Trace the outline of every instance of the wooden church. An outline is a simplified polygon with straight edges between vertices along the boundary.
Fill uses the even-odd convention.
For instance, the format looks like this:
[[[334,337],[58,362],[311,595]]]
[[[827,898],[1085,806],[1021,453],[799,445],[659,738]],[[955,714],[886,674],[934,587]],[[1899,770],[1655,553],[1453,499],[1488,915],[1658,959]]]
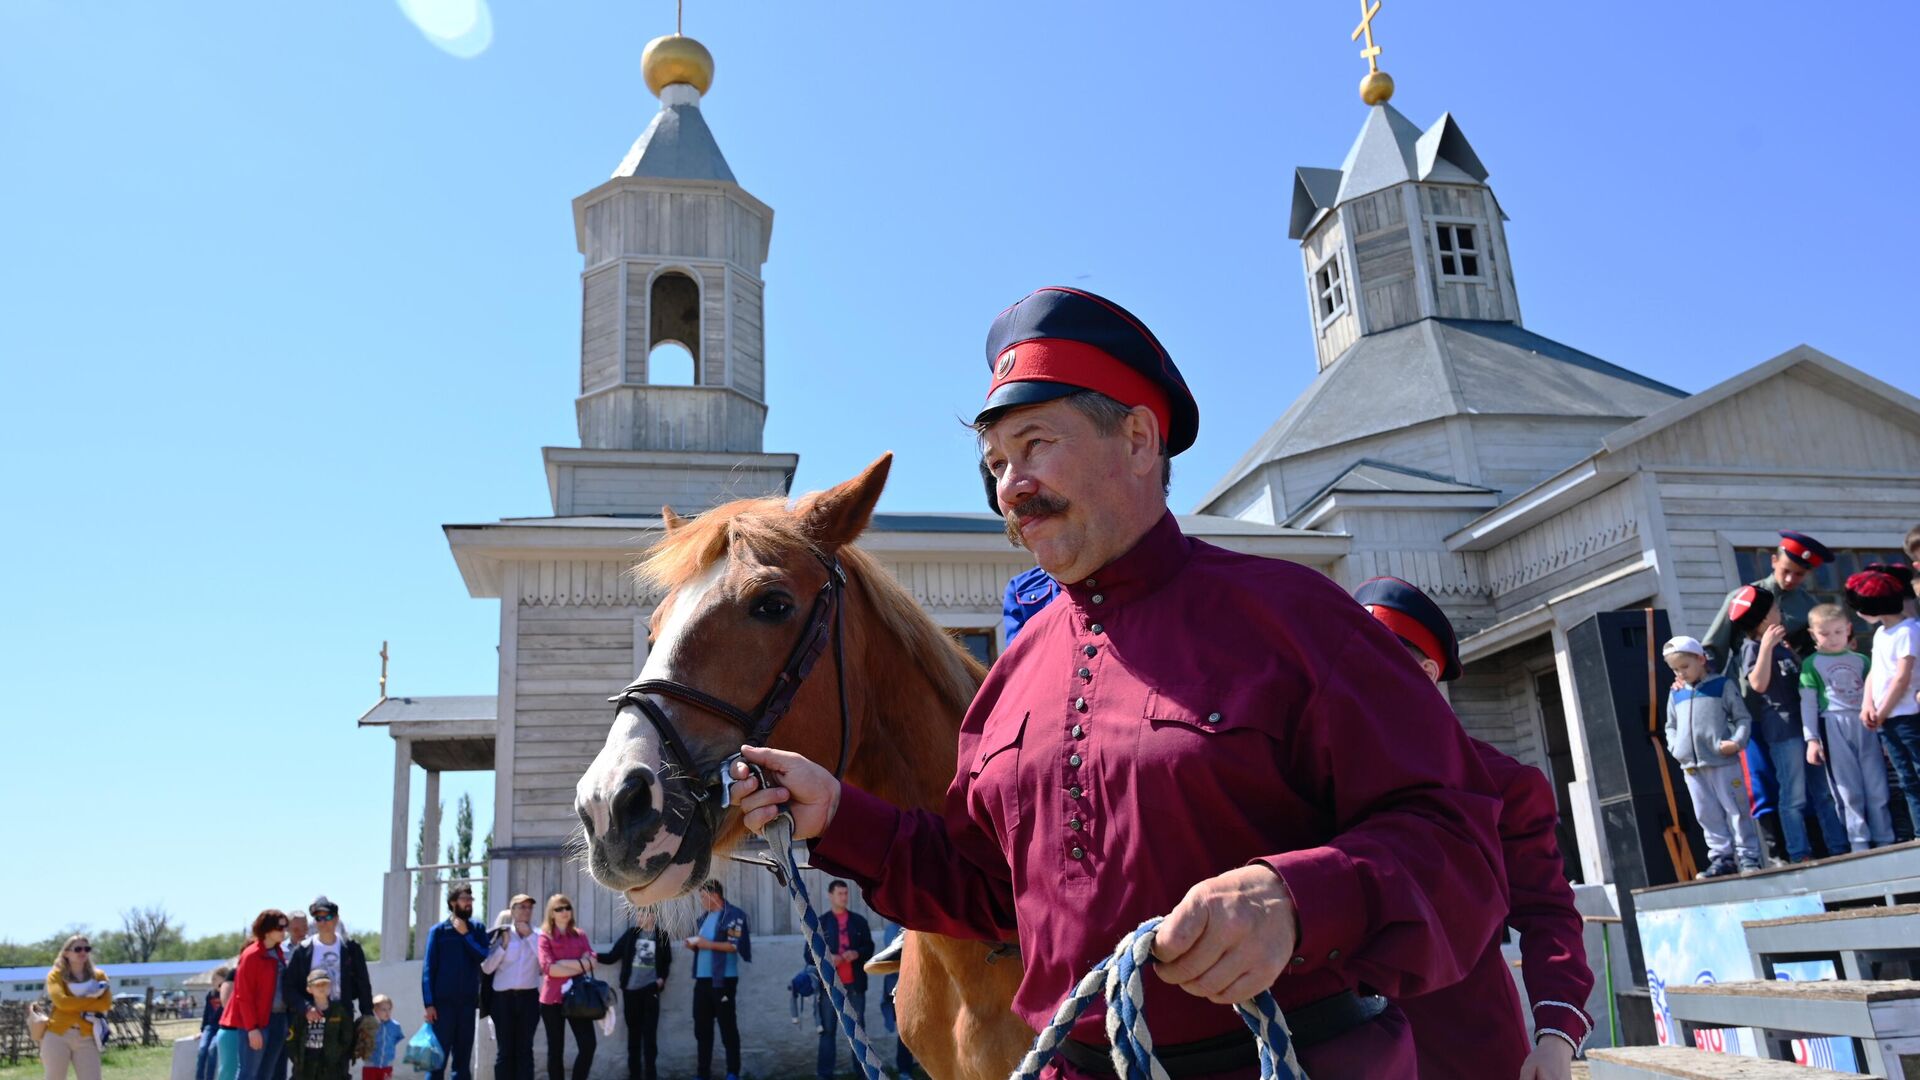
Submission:
[[[1568,633],[1597,612],[1657,606],[1679,632],[1702,633],[1729,588],[1760,575],[1780,527],[1809,531],[1842,555],[1812,586],[1829,593],[1856,564],[1892,554],[1920,511],[1920,400],[1802,345],[1693,396],[1545,336],[1524,325],[1519,284],[1490,172],[1451,115],[1421,129],[1375,90],[1357,137],[1339,168],[1299,168],[1293,177],[1289,236],[1300,243],[1305,309],[1319,374],[1181,523],[1189,533],[1226,547],[1315,566],[1349,589],[1379,573],[1404,577],[1439,599],[1460,627],[1466,674],[1448,692],[1470,732],[1547,771],[1560,792],[1569,877],[1593,887],[1614,881]],[[642,666],[651,597],[627,573],[657,528],[662,503],[689,510],[739,496],[788,493],[799,456],[765,449],[764,291],[774,212],[736,180],[699,108],[714,71],[706,49],[678,35],[651,44],[643,69],[661,108],[609,179],[574,200],[575,235],[583,260],[577,447],[544,448],[552,515],[444,527],[470,595],[499,602],[498,686],[491,696],[384,698],[360,722],[386,728],[396,747],[393,834],[383,924],[389,943],[436,919],[440,902],[415,877],[482,871],[499,895],[570,891],[596,941],[610,940],[624,916],[620,899],[592,885],[569,857],[574,783],[603,741],[611,716],[606,700]],[[1002,588],[1031,561],[1008,546],[991,514],[879,514],[864,542],[934,616],[986,661],[998,654]],[[420,870],[407,862],[412,765],[423,767],[431,806],[442,770],[487,769],[495,775],[494,857],[484,867]],[[760,876],[736,877],[757,933],[783,931],[791,917]],[[669,345],[691,356],[691,372],[670,380],[658,363]]]

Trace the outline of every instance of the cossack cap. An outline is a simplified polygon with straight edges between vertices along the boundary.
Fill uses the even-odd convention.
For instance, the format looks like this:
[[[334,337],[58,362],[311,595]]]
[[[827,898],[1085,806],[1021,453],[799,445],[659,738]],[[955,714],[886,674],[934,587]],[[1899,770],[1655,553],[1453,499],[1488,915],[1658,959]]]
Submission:
[[[1729,599],[1728,616],[1734,626],[1744,632],[1760,625],[1774,606],[1775,600],[1771,591],[1750,584],[1741,586]]]
[[[1356,591],[1353,597],[1379,621],[1411,646],[1441,667],[1441,682],[1459,678],[1461,671],[1456,634],[1449,619],[1438,605],[1415,585],[1395,577],[1377,577],[1364,582]]]
[[[1781,540],[1779,547],[1780,552],[1802,567],[1814,569],[1833,561],[1834,556],[1831,550],[1817,540],[1800,532],[1784,530],[1779,533]]]

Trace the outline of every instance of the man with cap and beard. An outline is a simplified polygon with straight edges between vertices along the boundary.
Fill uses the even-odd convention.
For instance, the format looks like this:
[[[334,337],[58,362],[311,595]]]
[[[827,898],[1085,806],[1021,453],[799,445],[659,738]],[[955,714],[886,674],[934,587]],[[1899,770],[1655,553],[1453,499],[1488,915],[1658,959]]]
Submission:
[[[473,922],[473,894],[469,885],[457,884],[450,889],[447,902],[449,918],[431,927],[427,935],[422,972],[424,1013],[446,1053],[453,1080],[469,1080],[479,998],[481,967],[490,952],[486,930]],[[446,1068],[430,1072],[431,1080],[443,1080]]]
[[[1412,1042],[1401,1014],[1379,995],[1413,994],[1457,982],[1478,960],[1506,910],[1497,832],[1498,796],[1446,704],[1396,639],[1322,574],[1291,563],[1241,555],[1186,537],[1165,503],[1172,456],[1193,444],[1199,409],[1164,347],[1133,314],[1092,293],[1052,286],[1033,293],[996,318],[985,349],[991,388],[974,425],[993,484],[988,501],[1065,594],[1032,617],[989,674],[964,719],[945,813],[900,810],[788,752],[745,749],[776,785],[763,791],[735,767],[747,826],[762,828],[785,802],[818,867],[860,881],[873,908],[910,928],[987,941],[1019,940],[1025,972],[1013,1009],[1039,1029],[1082,974],[1144,920],[1162,914],[1143,1008],[1169,1076],[1256,1077],[1252,1037],[1229,1005],[1270,989],[1289,1022],[1301,1066],[1317,1080],[1415,1075]],[[1080,1019],[1055,1062],[1068,1077],[1111,1076],[1103,1019],[1095,1012]]]

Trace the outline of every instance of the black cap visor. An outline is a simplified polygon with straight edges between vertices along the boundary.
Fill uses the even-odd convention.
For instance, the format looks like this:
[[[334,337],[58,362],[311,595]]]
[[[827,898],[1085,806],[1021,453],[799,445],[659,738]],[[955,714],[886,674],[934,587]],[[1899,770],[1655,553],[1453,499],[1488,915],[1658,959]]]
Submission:
[[[1084,391],[1086,388],[1066,383],[1036,380],[1026,380],[1003,384],[991,394],[974,420],[975,424],[989,421],[997,414],[1012,408],[1043,403]]]

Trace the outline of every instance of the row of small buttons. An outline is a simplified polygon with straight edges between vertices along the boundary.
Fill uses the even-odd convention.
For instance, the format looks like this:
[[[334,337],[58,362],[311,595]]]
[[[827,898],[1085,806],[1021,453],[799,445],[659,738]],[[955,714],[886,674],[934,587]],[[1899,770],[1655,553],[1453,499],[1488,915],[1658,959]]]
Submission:
[[[1069,857],[1076,861],[1084,859],[1087,853],[1081,845],[1075,843],[1068,851]],[[1086,827],[1077,813],[1067,821],[1068,828],[1076,834]],[[1073,703],[1074,711],[1084,714],[1088,712],[1089,705],[1085,697],[1077,697]],[[1084,724],[1076,723],[1071,730],[1071,737],[1076,740],[1082,740],[1087,736]],[[1089,666],[1080,666],[1075,673],[1083,682],[1092,682],[1092,673]],[[1084,791],[1077,782],[1068,787],[1069,796],[1076,800],[1083,797]],[[1083,655],[1090,660],[1098,655],[1098,647],[1091,643],[1082,647]],[[1068,758],[1069,767],[1077,769],[1083,764],[1082,755],[1075,751]],[[1104,633],[1104,626],[1097,622],[1089,625],[1088,630],[1094,634]],[[1103,604],[1105,599],[1102,594],[1096,593],[1089,598],[1092,604]],[[1090,578],[1085,581],[1085,585],[1090,588],[1096,587],[1096,582]]]

